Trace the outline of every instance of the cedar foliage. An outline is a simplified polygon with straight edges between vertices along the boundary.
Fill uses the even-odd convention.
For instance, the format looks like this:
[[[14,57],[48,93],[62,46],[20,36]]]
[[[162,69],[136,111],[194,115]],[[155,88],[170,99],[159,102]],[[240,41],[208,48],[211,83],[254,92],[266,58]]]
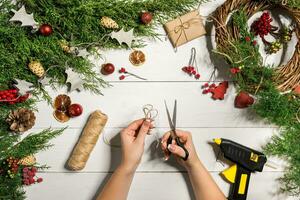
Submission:
[[[101,94],[101,88],[108,86],[108,85],[93,68],[92,64],[86,59],[64,52],[60,45],[60,41],[66,41],[72,46],[81,49],[85,48],[92,53],[96,53],[96,48],[109,48],[113,49],[128,48],[126,45],[120,45],[114,40],[109,37],[110,31],[101,26],[99,22],[102,16],[107,16],[112,18],[122,27],[126,30],[134,28],[134,33],[137,40],[134,42],[133,47],[139,47],[144,46],[142,37],[160,38],[155,31],[157,25],[184,13],[193,8],[201,2],[205,2],[207,0],[151,0],[147,1],[137,0],[44,0],[17,0],[17,5],[11,4],[11,0],[2,0],[0,3],[0,90],[11,88],[13,79],[18,79],[25,80],[34,84],[35,88],[33,98],[23,103],[12,105],[0,104],[0,170],[5,169],[0,175],[0,200],[22,200],[26,198],[22,183],[21,170],[12,178],[5,175],[6,165],[3,166],[7,157],[23,158],[28,155],[34,154],[51,146],[48,141],[62,133],[64,129],[55,130],[47,129],[35,134],[29,134],[22,141],[19,135],[13,134],[9,132],[9,128],[5,121],[9,112],[18,108],[24,108],[35,109],[35,105],[41,98],[50,102],[51,99],[43,86],[38,83],[38,79],[28,68],[28,63],[33,60],[40,61],[47,72],[47,77],[51,79],[50,83],[52,87],[65,86],[66,76],[65,71],[67,66],[81,74],[84,81],[84,89],[89,90],[94,93]],[[14,14],[9,10],[13,9],[17,10],[24,4],[28,13],[33,13],[35,21],[41,24],[50,24],[54,30],[53,34],[47,37],[42,36],[37,33],[33,33],[29,27],[21,27],[20,23],[8,21]],[[154,13],[154,22],[146,26],[140,23],[140,12],[147,11]]]
[[[222,48],[218,49],[221,53],[225,55],[231,66],[236,67],[242,66],[242,69],[240,73],[233,76],[236,85],[240,91],[246,91],[255,95],[257,99],[252,108],[259,116],[276,125],[279,127],[279,134],[274,135],[270,140],[269,143],[264,146],[264,150],[266,154],[279,157],[287,161],[288,165],[282,178],[280,178],[282,185],[281,190],[295,196],[300,194],[300,142],[299,138],[300,134],[300,124],[296,117],[300,107],[300,98],[292,93],[281,94],[276,88],[273,80],[274,74],[274,68],[263,65],[262,58],[258,50],[258,46],[254,46],[251,42],[246,42],[245,37],[249,37],[254,39],[254,35],[249,30],[247,23],[247,17],[246,13],[242,11],[238,11],[233,14],[233,25],[239,28],[240,34],[240,39],[236,41],[231,41],[232,43],[230,51],[222,51]],[[299,1],[288,1],[292,5],[300,8]],[[275,2],[277,0],[271,0]]]

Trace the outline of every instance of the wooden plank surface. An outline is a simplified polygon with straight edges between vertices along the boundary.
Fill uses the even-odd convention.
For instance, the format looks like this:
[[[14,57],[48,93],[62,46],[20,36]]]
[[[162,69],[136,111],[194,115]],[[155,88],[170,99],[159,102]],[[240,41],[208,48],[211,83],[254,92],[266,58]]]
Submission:
[[[95,196],[101,189],[104,183],[110,175],[105,173],[47,173],[45,174],[38,174],[44,177],[44,182],[27,188],[27,194],[30,200],[50,199],[65,200],[93,200]],[[174,173],[136,173],[128,198],[130,200],[151,200],[155,199],[164,200],[168,200],[172,199],[177,200],[186,200],[190,199],[194,200],[191,190],[191,186],[186,174]],[[296,198],[288,197],[284,195],[278,194],[279,185],[276,180],[282,173],[267,172],[269,173],[261,173],[252,175],[250,182],[248,200],[296,200]],[[221,179],[218,173],[212,173],[213,177],[225,193],[228,193],[229,185],[225,181]]]
[[[168,126],[163,101],[167,100],[170,104],[176,99],[178,100],[178,127],[192,132],[195,145],[198,153],[203,162],[224,192],[228,194],[229,185],[217,174],[229,165],[216,162],[216,150],[209,144],[213,138],[220,137],[231,139],[253,148],[260,150],[262,145],[266,144],[272,135],[277,133],[276,126],[265,123],[247,109],[241,110],[234,108],[233,103],[236,92],[231,83],[224,101],[214,101],[207,95],[202,95],[201,86],[208,81],[215,65],[220,71],[217,75],[216,81],[230,80],[230,76],[226,70],[228,66],[216,56],[209,53],[214,46],[214,32],[210,24],[206,23],[208,34],[181,47],[175,53],[172,48],[170,42],[165,40],[154,42],[147,42],[148,46],[142,49],[146,55],[147,62],[141,67],[132,67],[128,59],[131,50],[110,51],[103,51],[105,62],[113,62],[117,68],[124,67],[130,71],[147,78],[147,82],[129,78],[124,81],[118,81],[118,73],[103,77],[114,86],[103,90],[104,96],[98,96],[85,92],[72,92],[70,95],[74,103],[80,103],[84,108],[83,115],[64,124],[56,122],[52,116],[53,108],[45,102],[38,103],[37,123],[33,131],[38,131],[49,126],[56,128],[69,126],[63,135],[53,140],[54,147],[47,151],[39,153],[37,157],[40,163],[46,163],[52,167],[39,174],[46,180],[41,184],[32,186],[27,188],[28,199],[33,200],[41,199],[48,200],[56,199],[89,200],[94,198],[120,160],[120,149],[105,144],[105,139],[114,144],[119,144],[117,133],[130,122],[135,119],[143,117],[142,106],[151,103],[159,112],[152,135],[147,137],[144,156],[133,183],[128,200],[146,200],[150,199],[165,200],[173,199],[178,200],[195,199],[191,195],[191,189],[185,173],[174,161],[164,162],[159,150],[155,148],[155,141],[166,131]],[[65,164],[79,136],[89,114],[99,108],[109,116],[109,121],[90,158],[85,169],[77,174],[65,169]],[[270,158],[276,169],[265,167],[264,172],[253,175],[250,186],[248,199],[263,200],[294,200],[277,192],[280,185],[276,179],[281,176],[284,170],[284,162],[275,158]],[[201,78],[197,81],[182,72],[181,68],[188,63],[191,47],[197,48],[197,61]],[[217,0],[201,5],[200,10],[201,15],[205,17],[215,10],[217,6],[222,4],[224,0]],[[98,72],[104,61],[100,59],[92,59]],[[48,90],[53,98],[59,94],[66,92],[65,88],[56,91]],[[268,63],[280,58],[283,52],[277,55],[268,57]],[[158,26],[158,31],[164,35],[163,29]]]
[[[264,145],[275,132],[275,129],[263,128],[187,128],[188,131],[192,132],[193,140],[195,144],[198,154],[208,170],[213,172],[217,171],[221,171],[228,167],[228,165],[224,163],[224,167],[220,162],[216,162],[216,156],[218,153],[218,149],[212,142],[213,138],[226,138],[234,140],[255,149],[260,150],[262,145]],[[120,130],[119,128],[109,128],[105,129],[98,142],[83,172],[109,172],[114,170],[119,163],[121,156],[120,148],[108,145],[106,141],[115,146],[120,144],[120,139],[118,134]],[[74,129],[68,128],[64,134],[53,141],[55,145],[53,149],[48,151],[42,152],[36,156],[41,163],[48,163],[52,168],[45,170],[48,172],[69,172],[65,167],[66,162],[71,152],[73,147],[76,143],[81,132],[81,129]],[[171,172],[182,171],[183,169],[178,167],[174,159],[165,163],[160,148],[157,148],[157,139],[161,137],[168,129],[161,128],[157,128],[152,130],[152,135],[146,137],[145,152],[141,164],[138,169],[139,172]],[[272,163],[276,168],[265,167],[265,171],[283,171],[283,163],[274,158],[271,158]]]

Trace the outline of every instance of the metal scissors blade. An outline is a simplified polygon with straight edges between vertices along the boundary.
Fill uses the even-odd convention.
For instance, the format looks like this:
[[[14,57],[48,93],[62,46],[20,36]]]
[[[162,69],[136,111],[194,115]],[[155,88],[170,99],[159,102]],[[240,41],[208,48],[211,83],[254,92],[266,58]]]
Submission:
[[[167,114],[169,125],[170,128],[173,132],[174,128],[170,114],[168,107],[166,103],[166,101],[163,102],[165,102],[165,106]]]
[[[172,120],[173,128],[174,133],[176,134],[175,130],[176,132],[176,123],[177,109],[177,100],[175,100],[173,111],[173,116]]]

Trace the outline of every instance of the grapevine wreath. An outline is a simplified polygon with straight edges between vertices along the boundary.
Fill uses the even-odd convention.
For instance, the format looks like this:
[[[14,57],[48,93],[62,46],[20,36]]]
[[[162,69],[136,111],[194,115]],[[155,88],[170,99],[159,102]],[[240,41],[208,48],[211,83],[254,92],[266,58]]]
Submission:
[[[229,64],[232,75],[239,92],[235,100],[235,106],[240,108],[248,106],[254,102],[246,100],[255,97],[256,100],[252,107],[257,114],[271,123],[273,123],[279,127],[279,134],[274,136],[271,140],[264,148],[266,153],[284,158],[288,161],[288,165],[282,178],[282,190],[294,195],[299,195],[300,191],[300,120],[299,122],[300,106],[299,88],[300,80],[300,1],[296,0],[289,0],[285,1],[277,0],[228,0],[214,12],[212,16],[214,22],[216,34],[216,48],[215,53],[223,56]],[[274,68],[270,66],[265,66],[263,59],[259,51],[257,40],[260,36],[265,46],[266,53],[272,54],[276,52],[291,39],[293,30],[298,40],[293,56],[287,64]],[[279,9],[288,14],[293,19],[293,25],[289,27],[282,27],[279,29],[271,25],[272,20],[268,10]],[[247,24],[249,18],[259,11],[263,12],[262,16],[256,21],[249,28]],[[269,42],[263,37],[268,34],[272,34],[276,40],[273,42]]]

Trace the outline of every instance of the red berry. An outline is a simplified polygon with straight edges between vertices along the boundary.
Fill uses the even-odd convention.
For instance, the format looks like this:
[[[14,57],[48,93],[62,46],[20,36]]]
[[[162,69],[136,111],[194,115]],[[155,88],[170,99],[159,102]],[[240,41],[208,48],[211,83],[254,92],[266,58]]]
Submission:
[[[255,39],[252,44],[255,46],[257,45],[257,41]]]
[[[251,41],[251,38],[248,36],[246,36],[245,39],[247,42]]]
[[[31,177],[33,176],[33,173],[30,171],[29,172],[28,170],[27,175]]]
[[[205,83],[204,86],[204,87],[208,87],[209,85],[209,83]]]
[[[32,167],[31,170],[34,174],[35,173],[37,172],[37,168],[36,167]]]
[[[193,75],[196,75],[197,72],[194,70],[192,72]]]
[[[112,63],[109,63],[102,65],[101,72],[103,75],[107,75],[111,74],[115,71],[115,67],[114,66]]]
[[[28,167],[24,167],[26,168],[23,168],[23,172],[26,173],[29,171]]]
[[[83,111],[83,109],[81,105],[79,104],[73,104],[71,105],[70,105],[68,109],[68,113],[70,117],[76,117],[81,115]]]
[[[201,93],[206,94],[208,93],[208,90],[202,90],[204,91]]]
[[[125,68],[121,68],[119,71],[119,73],[126,73],[126,69]]]
[[[182,71],[187,72],[187,67],[183,67],[182,70]]]
[[[197,79],[201,78],[200,77],[200,74],[196,74],[195,77]]]
[[[41,183],[43,180],[43,178],[38,178],[37,181],[39,183]]]
[[[124,80],[125,78],[124,74],[123,76],[122,74],[119,78],[120,80]]]
[[[31,179],[30,177],[29,182],[31,184],[35,183],[35,181],[32,177]]]
[[[209,88],[215,88],[216,86],[214,83],[210,85]]]

